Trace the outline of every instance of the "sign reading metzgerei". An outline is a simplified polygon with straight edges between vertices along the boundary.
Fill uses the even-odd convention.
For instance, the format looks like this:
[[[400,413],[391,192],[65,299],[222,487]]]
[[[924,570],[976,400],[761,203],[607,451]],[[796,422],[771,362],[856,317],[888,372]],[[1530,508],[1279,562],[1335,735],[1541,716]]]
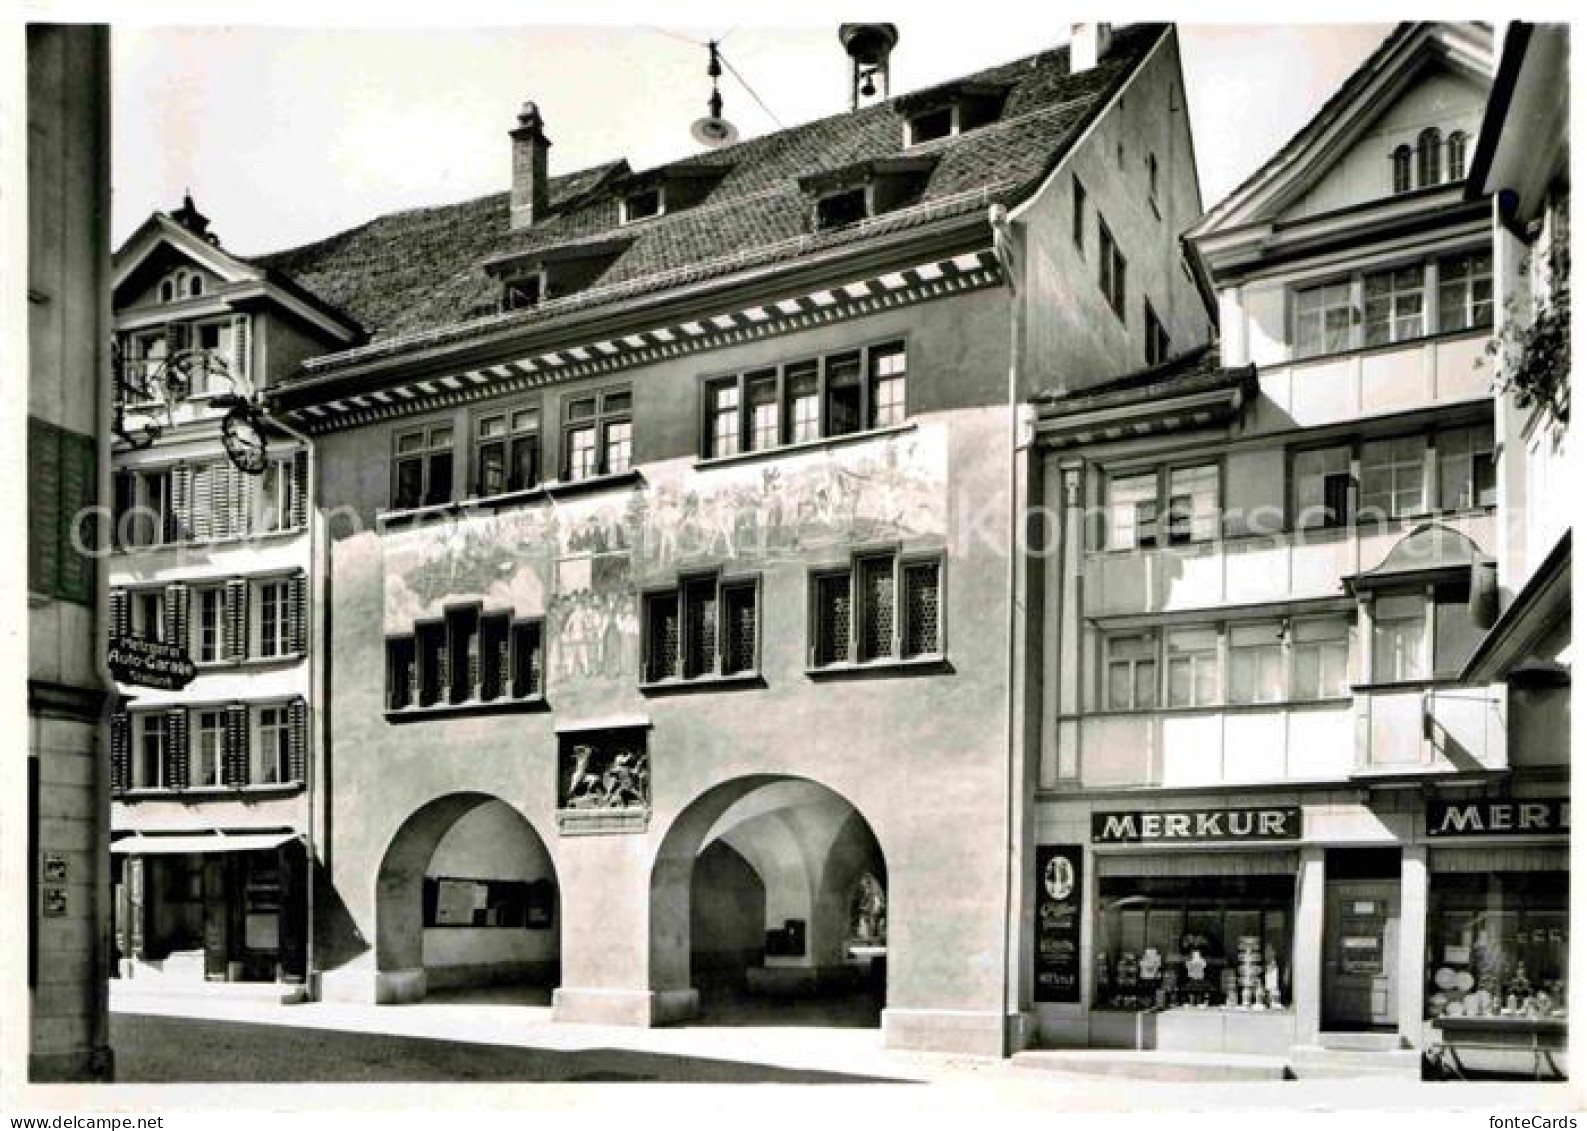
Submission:
[[[117,636],[111,640],[107,658],[112,675],[118,682],[165,690],[179,690],[192,681],[196,674],[196,668],[185,650],[178,645],[158,642],[135,636]]]
[[[1563,799],[1472,799],[1466,800],[1428,802],[1426,809],[1426,832],[1428,837],[1555,834],[1568,832],[1570,827],[1570,803]]]
[[[1092,813],[1092,842],[1098,844],[1153,843],[1182,843],[1216,841],[1278,841],[1300,839],[1302,824],[1301,809],[1297,805],[1249,808],[1104,812]]]

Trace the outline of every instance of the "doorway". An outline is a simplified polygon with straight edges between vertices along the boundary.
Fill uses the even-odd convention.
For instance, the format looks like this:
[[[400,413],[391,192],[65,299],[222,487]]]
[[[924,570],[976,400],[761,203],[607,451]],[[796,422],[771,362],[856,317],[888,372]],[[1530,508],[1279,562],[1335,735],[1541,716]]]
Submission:
[[[1395,849],[1330,849],[1327,856],[1322,990],[1322,1027],[1334,1031],[1394,1031],[1398,1022],[1398,971],[1400,851]]]

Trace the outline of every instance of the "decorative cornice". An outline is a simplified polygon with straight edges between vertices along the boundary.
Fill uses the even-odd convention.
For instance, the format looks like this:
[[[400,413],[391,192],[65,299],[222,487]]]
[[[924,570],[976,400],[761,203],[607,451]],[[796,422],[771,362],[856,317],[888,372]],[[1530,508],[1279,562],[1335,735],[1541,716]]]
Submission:
[[[771,302],[535,354],[507,362],[408,381],[393,387],[352,394],[287,410],[283,413],[308,432],[319,434],[354,428],[386,419],[440,409],[785,334],[995,285],[1003,278],[993,249],[987,248]]]

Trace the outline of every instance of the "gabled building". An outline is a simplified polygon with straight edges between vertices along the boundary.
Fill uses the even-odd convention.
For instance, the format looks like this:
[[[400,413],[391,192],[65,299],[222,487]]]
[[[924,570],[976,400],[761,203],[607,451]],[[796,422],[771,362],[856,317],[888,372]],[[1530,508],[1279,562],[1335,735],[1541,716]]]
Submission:
[[[647,1025],[711,1016],[733,996],[836,995],[895,1045],[1001,1053],[1029,1037],[1030,987],[1017,965],[1022,893],[1010,860],[1027,846],[1035,690],[1023,616],[1010,601],[1025,568],[1021,510],[1043,484],[1029,476],[1021,407],[1054,373],[1076,390],[1207,341],[1211,313],[1181,253],[1179,234],[1201,212],[1174,29],[1082,27],[1072,43],[968,78],[637,173],[624,162],[552,177],[553,123],[527,103],[510,132],[510,192],[395,216],[258,261],[357,321],[371,340],[311,357],[269,393],[274,412],[313,437],[326,555],[330,736],[326,807],[334,813],[315,944],[325,997],[406,1002],[439,987],[505,982],[540,987],[559,1018]]]
[[[305,438],[237,416],[234,410],[310,355],[362,341],[357,323],[282,276],[227,253],[189,197],[173,214],[155,213],[127,240],[114,259],[112,281],[117,374],[115,413],[113,551],[108,560],[109,636],[113,646],[132,637],[173,647],[196,667],[194,679],[175,689],[122,684],[123,708],[111,721],[112,843],[119,976],[157,986],[208,981],[302,982],[308,965],[310,786],[320,745],[314,736],[312,515],[311,457]]]
[[[1189,239],[1220,308],[1220,345],[1078,392],[1059,388],[1035,401],[1046,496],[1062,500],[1060,551],[1046,564],[1046,666],[1035,834],[1045,856],[1062,855],[1078,901],[1079,990],[1038,1008],[1041,1037],[1058,1044],[1286,1053],[1298,1073],[1344,1058],[1414,1074],[1422,1050],[1454,1043],[1442,1022],[1507,1001],[1547,1018],[1561,1000],[1565,971],[1568,806],[1558,746],[1508,742],[1502,690],[1461,680],[1483,631],[1470,611],[1492,595],[1500,492],[1488,346],[1496,319],[1490,203],[1465,191],[1489,85],[1490,33],[1474,25],[1405,24],[1396,29],[1292,141],[1190,230]]]

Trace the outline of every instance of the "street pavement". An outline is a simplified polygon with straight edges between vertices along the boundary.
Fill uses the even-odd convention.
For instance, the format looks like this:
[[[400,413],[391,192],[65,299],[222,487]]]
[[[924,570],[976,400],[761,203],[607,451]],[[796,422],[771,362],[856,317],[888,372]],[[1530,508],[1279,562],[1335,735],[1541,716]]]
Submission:
[[[651,1084],[804,1084],[803,1090],[778,1088],[779,1095],[863,1094],[862,1102],[909,1110],[1125,1111],[1284,1107],[1316,1111],[1393,1107],[1487,1110],[1507,1113],[1581,1109],[1575,1085],[1436,1083],[1377,1078],[1230,1083],[1146,1081],[1035,1069],[1010,1061],[886,1050],[876,1028],[819,1026],[815,1011],[775,1019],[750,1013],[729,1023],[650,1029],[556,1023],[540,1000],[503,990],[442,995],[414,1005],[380,1007],[338,1003],[283,1005],[265,1001],[137,992],[112,984],[112,1034],[119,1084],[463,1084],[578,1085],[583,1098],[629,1096]]]

